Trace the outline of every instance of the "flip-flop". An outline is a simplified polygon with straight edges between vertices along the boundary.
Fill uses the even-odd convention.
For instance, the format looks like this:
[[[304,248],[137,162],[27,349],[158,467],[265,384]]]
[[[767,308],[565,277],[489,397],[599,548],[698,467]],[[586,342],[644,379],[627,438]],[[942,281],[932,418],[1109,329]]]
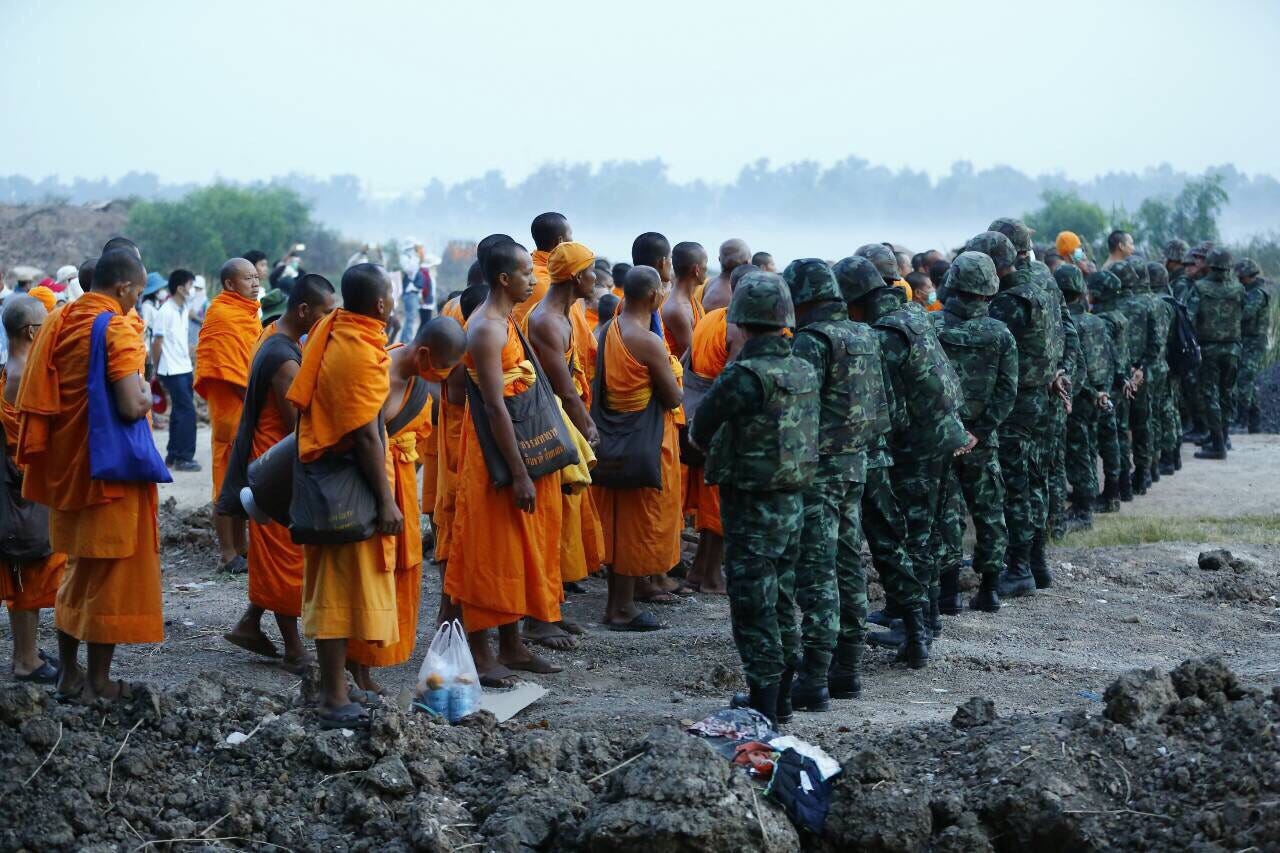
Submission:
[[[252,639],[238,636],[229,631],[223,634],[224,640],[247,651],[265,657],[274,659],[280,657],[280,653],[273,643],[264,634]]]
[[[15,680],[19,682],[26,682],[42,684],[52,684],[57,681],[59,674],[59,669],[51,665],[43,660],[40,667],[25,675],[14,675]]]
[[[567,593],[580,594],[585,594],[588,590],[578,582],[574,581],[575,582],[567,582],[563,584],[564,591]]]
[[[306,655],[297,659],[290,659],[287,655],[281,659],[281,667],[292,674],[297,675],[301,675],[308,671],[311,666],[316,660],[313,655]]]
[[[350,688],[348,692],[350,700],[366,708],[381,708],[383,704],[381,696],[375,692],[359,688]]]
[[[248,572],[247,559],[243,556],[237,555],[220,566],[219,571],[225,573],[234,575],[245,574]]]
[[[69,693],[54,689],[53,699],[60,704],[68,704],[73,705],[84,704],[80,698],[84,691],[86,682],[82,681],[79,686],[75,691]]]
[[[556,634],[537,637],[524,637],[525,641],[539,645],[554,651],[571,651],[577,648],[578,643],[575,637],[568,632],[562,629],[560,633]],[[553,645],[551,641],[560,641],[563,640],[568,642],[560,645]]]
[[[659,630],[664,628],[652,614],[647,611],[643,611],[627,622],[621,623],[612,622],[607,624],[609,631],[626,632],[647,632]]]
[[[562,667],[536,657],[527,661],[519,661],[505,664],[508,669],[538,674],[555,674],[563,671]]]
[[[675,595],[681,598],[688,598],[694,596],[700,591],[699,586],[686,582],[682,582],[680,586],[670,592]]]
[[[650,596],[646,597],[635,596],[634,601],[641,603],[660,605],[674,605],[679,603],[683,599],[678,595],[671,592],[659,591]]]
[[[339,708],[322,710],[320,716],[320,725],[322,729],[330,730],[343,728],[354,729],[360,729],[367,728],[370,724],[370,718],[368,712],[360,705],[353,702]]]
[[[61,669],[61,661],[57,656],[51,655],[46,652],[41,648],[38,652],[40,659],[51,666]]]
[[[505,671],[506,675],[480,674],[479,678],[482,687],[493,689],[510,689],[522,682],[519,676],[503,665],[499,665],[500,670]]]

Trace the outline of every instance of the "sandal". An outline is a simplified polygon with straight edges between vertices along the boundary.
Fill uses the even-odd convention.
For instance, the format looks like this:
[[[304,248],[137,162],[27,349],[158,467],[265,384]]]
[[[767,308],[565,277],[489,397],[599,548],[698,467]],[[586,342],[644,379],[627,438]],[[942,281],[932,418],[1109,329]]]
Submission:
[[[479,674],[480,685],[485,688],[505,690],[516,687],[522,680],[513,672],[505,666],[499,664],[495,669],[488,672]]]
[[[25,682],[41,684],[55,684],[59,676],[59,669],[42,660],[40,667],[25,675],[14,674],[14,679],[19,682]]]
[[[257,655],[273,659],[280,658],[280,652],[266,635],[260,634],[256,637],[243,637],[227,631],[223,636],[224,640],[238,647]]]
[[[370,724],[370,718],[368,712],[358,704],[353,702],[336,709],[323,709],[320,714],[320,725],[322,729],[330,730],[346,728],[351,729],[359,729],[368,728]]]
[[[355,703],[357,703],[365,708],[381,708],[383,704],[381,696],[373,691],[353,687],[348,690],[349,698]]]
[[[246,574],[248,571],[247,559],[241,555],[237,555],[224,563],[219,567],[219,571],[225,573],[235,575]]]
[[[661,625],[653,614],[646,611],[642,611],[630,620],[622,623],[614,622],[605,623],[610,631],[625,632],[649,632],[663,629],[665,626]]]
[[[660,591],[646,597],[635,596],[634,601],[641,603],[645,603],[659,605],[672,605],[677,604],[683,599],[678,595],[671,592]]]

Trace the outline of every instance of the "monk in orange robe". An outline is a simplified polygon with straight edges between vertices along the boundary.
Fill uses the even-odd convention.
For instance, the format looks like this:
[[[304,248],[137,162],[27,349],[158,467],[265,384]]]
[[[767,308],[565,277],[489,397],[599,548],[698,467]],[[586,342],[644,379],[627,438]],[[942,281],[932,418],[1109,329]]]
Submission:
[[[573,241],[572,229],[566,217],[557,212],[546,212],[535,217],[531,224],[531,233],[536,248],[532,255],[535,279],[533,291],[529,299],[516,305],[511,318],[518,326],[522,324],[526,316],[544,297],[551,283],[547,271],[547,261],[552,250],[561,242]]]
[[[50,684],[57,680],[58,660],[38,649],[37,638],[40,610],[54,607],[57,590],[67,562],[67,555],[54,552],[43,559],[0,566],[0,599],[7,600],[13,639],[13,674],[16,680]],[[19,432],[19,414],[14,404],[31,345],[48,314],[43,299],[15,294],[6,301],[3,313],[3,323],[8,341],[8,362],[0,372],[0,387],[4,388],[0,402],[0,422],[4,431],[5,453],[12,460],[15,454]],[[47,288],[34,288],[32,292],[43,289],[52,298],[53,292]]]
[[[322,276],[308,273],[295,281],[283,315],[264,329],[264,336],[256,346],[248,383],[255,389],[266,389],[260,404],[248,399],[243,419],[255,413],[254,423],[242,424],[232,449],[231,465],[241,464],[244,470],[231,472],[231,483],[245,483],[248,465],[295,430],[298,412],[286,397],[302,361],[301,339],[336,308],[336,295],[330,282]],[[234,627],[223,635],[228,642],[271,659],[281,656],[261,627],[263,613],[272,611],[284,645],[283,667],[300,675],[315,660],[304,648],[297,621],[301,614],[304,565],[303,548],[294,543],[287,528],[273,521],[263,524],[248,520],[248,608]],[[225,494],[219,498],[219,510],[242,516],[237,494]],[[263,353],[262,346],[269,340],[275,340]],[[242,449],[238,444],[247,440],[249,447]]]
[[[589,415],[590,384],[584,361],[590,357],[594,365],[594,347],[581,347],[584,338],[594,343],[594,337],[575,321],[573,307],[594,290],[595,270],[592,251],[578,242],[562,242],[549,254],[548,267],[551,284],[547,294],[528,316],[527,335],[552,388],[559,398],[569,419],[591,446],[599,443],[596,428]],[[603,532],[598,514],[589,493],[584,489],[562,495],[564,517],[561,533],[561,579],[567,591],[585,592],[578,583],[600,568],[603,561]],[[554,649],[567,650],[577,646],[574,636],[585,633],[581,627],[565,618],[556,626],[529,618],[524,629],[525,638]]]
[[[599,489],[600,506],[605,537],[605,561],[611,566],[608,601],[603,622],[612,630],[653,630],[660,627],[653,615],[636,608],[638,578],[664,574],[680,560],[681,504],[678,438],[675,414],[682,402],[679,364],[668,352],[664,340],[650,329],[651,317],[662,301],[662,284],[658,273],[651,267],[637,266],[628,273],[624,283],[626,297],[620,312],[609,326],[602,345],[605,368],[604,406],[619,412],[643,411],[655,394],[666,414],[660,454],[663,488]]]
[[[720,512],[720,498],[718,486],[705,483],[703,468],[691,466],[685,498],[684,512],[692,518],[699,533],[699,543],[687,582],[703,593],[727,594],[723,571],[723,527]],[[690,372],[709,383],[716,379],[741,346],[745,339],[737,326],[727,322],[727,308],[718,308],[709,312],[695,327],[690,352]],[[692,413],[688,411],[686,399],[686,417],[692,421]]]
[[[664,337],[671,355],[678,359],[682,359],[690,347],[694,328],[706,313],[705,309],[694,297],[695,289],[703,284],[706,276],[708,257],[704,248],[696,242],[683,242],[676,245],[672,252],[672,261],[674,280],[672,288],[662,305],[661,314]]]
[[[303,546],[302,618],[304,635],[315,639],[321,679],[321,724],[325,727],[367,727],[369,714],[353,700],[373,701],[369,696],[349,693],[344,670],[349,640],[362,640],[377,646],[390,646],[400,641],[395,599],[396,538],[405,523],[393,492],[394,463],[379,418],[390,389],[385,328],[395,306],[390,282],[379,266],[363,262],[345,270],[341,285],[343,306],[316,324],[304,345],[302,362],[286,398],[298,408],[298,455],[304,464],[327,454],[351,452],[376,501],[376,531],[369,539],[343,544]]]
[[[258,318],[258,275],[255,265],[242,258],[233,258],[225,263],[219,272],[223,290],[209,304],[197,342],[194,389],[208,404],[211,427],[213,501],[219,498],[232,445],[237,431],[255,345],[263,331]],[[215,513],[215,528],[219,543],[221,570],[240,574],[247,571],[247,533],[243,520]]]
[[[50,507],[50,542],[54,551],[67,554],[71,561],[56,596],[55,611],[61,667],[56,696],[84,700],[128,698],[132,692],[124,682],[112,682],[110,671],[115,645],[122,643],[159,643],[163,637],[157,486],[149,482],[92,480],[90,476],[88,377],[92,325],[100,313],[115,313],[106,330],[106,371],[116,412],[128,423],[148,416],[152,395],[142,376],[146,361],[142,322],[133,309],[145,285],[146,271],[135,248],[107,248],[95,266],[90,289],[82,297],[55,310],[45,322],[30,351],[16,398],[19,420],[17,463],[25,466],[23,497]],[[87,671],[78,666],[79,643],[87,642]]]
[[[732,238],[721,244],[718,255],[720,270],[719,274],[708,282],[703,292],[702,301],[704,309],[708,312],[717,308],[727,308],[732,295],[732,287],[730,277],[735,267],[751,263],[752,252],[744,240]]]
[[[511,317],[515,306],[531,297],[535,281],[532,260],[525,248],[508,241],[491,247],[482,262],[490,293],[467,321],[467,353],[462,360],[484,403],[483,410],[474,410],[470,399],[463,418],[453,536],[445,580],[445,593],[460,603],[472,653],[483,684],[487,686],[509,686],[514,680],[513,669],[544,673],[561,670],[527,649],[521,641],[519,620],[527,615],[550,624],[561,620],[560,540],[563,509],[559,471],[531,480],[521,456],[504,398],[526,391],[537,379]],[[512,483],[500,489],[494,486],[482,453],[474,418],[485,417],[512,475]],[[496,657],[488,641],[488,630],[498,628],[499,645]]]
[[[423,554],[419,520],[421,514],[417,488],[418,449],[430,435],[427,383],[447,374],[458,362],[465,347],[465,336],[460,324],[448,317],[438,317],[422,325],[410,345],[396,344],[390,348],[390,390],[383,411],[394,467],[394,496],[406,522],[396,537],[395,595],[399,641],[383,646],[358,640],[348,641],[347,665],[358,687],[380,695],[382,688],[372,677],[370,668],[393,666],[407,661],[415,649],[421,591]]]

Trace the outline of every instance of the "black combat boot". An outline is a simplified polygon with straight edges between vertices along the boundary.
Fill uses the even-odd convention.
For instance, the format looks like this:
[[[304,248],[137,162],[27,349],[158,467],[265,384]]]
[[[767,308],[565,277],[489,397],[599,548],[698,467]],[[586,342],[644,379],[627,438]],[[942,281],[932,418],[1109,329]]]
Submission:
[[[901,618],[901,610],[893,604],[886,602],[885,606],[879,610],[868,612],[867,623],[878,625],[882,627],[890,627],[892,622]]]
[[[940,577],[940,587],[939,596],[937,600],[940,613],[944,615],[956,615],[962,612],[962,603],[958,588],[959,582],[959,568],[954,568],[943,572]]]
[[[1197,458],[1211,460],[1225,460],[1227,457],[1227,450],[1225,441],[1221,432],[1215,432],[1210,446],[1198,451],[1193,455]]]
[[[1160,468],[1158,458],[1153,457],[1151,464],[1147,472],[1146,478],[1149,484],[1153,485],[1159,481],[1161,476],[1159,468]]]
[[[773,684],[766,687],[759,687],[749,686],[749,692],[745,693],[739,692],[734,694],[729,705],[733,708],[750,708],[759,712],[766,717],[775,728],[778,724],[777,713],[779,690],[779,684]]]
[[[938,588],[934,588],[930,590],[930,596],[927,604],[927,608],[924,612],[926,617],[926,625],[931,635],[935,638],[941,635],[943,628],[939,603],[940,595]]]
[[[1140,495],[1146,495],[1152,483],[1152,481],[1149,468],[1145,467],[1141,470],[1134,470],[1134,481],[1133,485],[1135,494]]]
[[[1119,478],[1118,484],[1119,488],[1119,500],[1122,502],[1130,502],[1134,499],[1133,486],[1133,478],[1131,474],[1122,474]]]
[[[1006,568],[999,573],[997,589],[1000,598],[1008,598],[1026,596],[1034,594],[1036,587],[1034,578],[1029,567],[1030,557],[1030,552],[1018,554],[1011,552],[1007,555]]]
[[[830,696],[827,682],[829,670],[819,665],[807,656],[799,662],[794,683],[791,688],[789,706],[797,711],[808,712],[823,712],[830,709]],[[782,722],[780,709],[779,721]]]
[[[1181,443],[1172,452],[1172,461],[1175,472],[1181,470],[1182,464]]]
[[[859,670],[861,653],[864,642],[861,638],[852,643],[838,642],[827,676],[829,699],[858,699],[861,694],[861,686]],[[797,702],[793,696],[793,705]]]
[[[980,587],[978,591],[970,600],[968,604],[969,609],[990,613],[995,613],[999,611],[1001,605],[998,590],[998,576],[995,572],[981,575]]]
[[[1174,452],[1170,450],[1165,450],[1161,452],[1158,468],[1158,473],[1163,476],[1172,476],[1177,469],[1174,464]]]
[[[907,609],[903,616],[904,630],[904,640],[898,650],[896,660],[907,663],[910,668],[917,669],[926,667],[929,657],[929,642],[927,636],[926,621],[921,607],[916,606]]]
[[[1208,439],[1209,435],[1207,430],[1194,428],[1183,434],[1182,439],[1183,443],[1188,443],[1199,444]]]
[[[1073,497],[1071,514],[1068,521],[1068,532],[1082,531],[1091,529],[1093,525],[1093,507],[1095,499]]]
[[[1256,434],[1262,432],[1261,415],[1261,409],[1255,401],[1249,408],[1247,419],[1247,430],[1249,434]]]
[[[1106,514],[1107,513],[1114,513],[1119,511],[1119,488],[1118,481],[1113,479],[1104,481],[1104,488],[1102,494],[1098,496],[1095,502],[1095,512]]]
[[[794,682],[797,671],[797,663],[793,661],[785,667],[778,688],[778,699],[776,709],[776,721],[780,724],[789,723],[793,717],[793,699],[792,695]]]
[[[1045,535],[1043,531],[1037,533],[1033,540],[1029,567],[1034,580],[1035,589],[1046,589],[1052,587],[1052,576],[1045,552]]]

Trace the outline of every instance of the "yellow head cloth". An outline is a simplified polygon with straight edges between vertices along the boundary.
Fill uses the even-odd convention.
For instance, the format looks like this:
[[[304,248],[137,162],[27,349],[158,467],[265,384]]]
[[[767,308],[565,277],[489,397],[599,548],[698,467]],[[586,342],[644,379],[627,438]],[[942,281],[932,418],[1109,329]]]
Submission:
[[[55,292],[46,286],[41,285],[32,288],[28,291],[28,295],[40,301],[48,312],[52,312],[55,306],[57,301]]]
[[[593,252],[583,244],[569,241],[560,243],[550,254],[547,265],[551,283],[566,281],[591,266],[594,262],[595,257]]]

